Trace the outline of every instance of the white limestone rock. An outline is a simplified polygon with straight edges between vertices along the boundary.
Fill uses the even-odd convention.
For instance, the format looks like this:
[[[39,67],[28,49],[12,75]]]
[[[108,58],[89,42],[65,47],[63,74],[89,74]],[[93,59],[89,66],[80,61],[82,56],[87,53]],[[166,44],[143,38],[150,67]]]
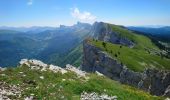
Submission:
[[[43,81],[44,77],[45,76],[40,76],[40,80],[41,78]]]
[[[108,96],[107,94],[103,94],[99,95],[99,94],[94,92],[90,93],[85,92],[81,93],[80,100],[117,100],[117,96]]]
[[[86,77],[86,72],[78,69],[75,67],[69,64],[67,64],[66,67],[67,70],[71,71],[76,73],[78,77]]]
[[[7,69],[5,68],[0,67],[0,71],[5,71]]]
[[[49,67],[49,71],[50,70],[54,72],[61,72],[63,74],[68,72],[64,69],[58,66],[50,65]]]
[[[99,76],[105,76],[103,74],[97,71],[94,72]]]
[[[63,74],[67,73],[69,71],[75,72],[80,79],[80,77],[89,78],[86,76],[86,72],[84,71],[82,71],[73,66],[69,64],[66,65],[66,68],[62,68],[58,66],[52,65],[53,64],[49,65],[48,65],[38,60],[32,59],[30,60],[26,59],[22,59],[20,62],[20,64],[21,66],[25,64],[26,65],[31,69],[34,70],[46,71],[49,70],[55,73],[61,72]]]
[[[20,97],[21,95],[21,90],[22,92],[21,88],[16,85],[8,85],[8,84],[4,82],[0,82],[0,100],[11,100],[7,97],[11,96],[15,96]]]
[[[31,97],[27,97],[23,100],[33,100],[33,96],[29,96]]]
[[[20,59],[22,60],[18,63],[21,65],[26,64],[24,63],[28,62],[28,59]]]

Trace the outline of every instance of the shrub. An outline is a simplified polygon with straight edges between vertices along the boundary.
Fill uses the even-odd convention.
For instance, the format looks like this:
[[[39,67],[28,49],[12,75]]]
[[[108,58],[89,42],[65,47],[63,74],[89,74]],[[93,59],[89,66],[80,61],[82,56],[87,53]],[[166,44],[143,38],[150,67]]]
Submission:
[[[117,54],[115,54],[115,57],[117,57]]]
[[[121,61],[121,66],[123,66],[123,63]]]
[[[106,43],[104,42],[102,42],[103,47],[105,48],[106,47]]]
[[[109,52],[112,53],[112,50]]]

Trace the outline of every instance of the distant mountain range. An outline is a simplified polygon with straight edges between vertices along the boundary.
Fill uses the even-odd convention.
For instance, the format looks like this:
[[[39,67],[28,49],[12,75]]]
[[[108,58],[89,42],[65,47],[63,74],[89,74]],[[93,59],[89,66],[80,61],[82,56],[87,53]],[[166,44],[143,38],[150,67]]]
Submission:
[[[22,32],[31,32],[35,33],[44,31],[49,30],[54,30],[58,27],[41,27],[37,26],[27,27],[12,27],[2,26],[1,25],[0,30],[10,30]]]
[[[157,39],[157,40],[166,42],[170,42],[170,26],[165,26],[163,27],[156,28],[144,27],[127,27],[128,29],[136,31],[141,32],[146,35],[148,35],[152,37]]]
[[[126,93],[125,97],[132,97],[134,100],[139,99],[146,99],[142,94],[136,97],[137,93],[133,94],[130,92],[124,91],[128,88],[117,89],[117,86],[121,84],[118,88],[122,87],[122,84],[133,86],[134,89],[137,88],[135,91],[142,90],[153,95],[156,95],[155,97],[159,99],[157,96],[164,96],[170,97],[170,68],[169,64],[170,60],[170,47],[168,37],[169,39],[169,27],[157,28],[126,27],[118,25],[111,24],[103,22],[96,22],[92,25],[78,22],[78,23],[72,26],[66,26],[62,25],[59,27],[52,29],[40,29],[37,31],[33,30],[23,31],[8,29],[4,29],[0,30],[0,66],[5,67],[5,66],[10,67],[16,67],[19,61],[23,59],[20,63],[20,67],[14,68],[0,68],[0,72],[2,73],[2,80],[8,84],[12,82],[16,84],[25,82],[26,86],[31,87],[34,85],[41,84],[43,83],[43,88],[50,80],[55,83],[58,82],[64,85],[64,90],[61,94],[67,93],[69,94],[74,92],[78,93],[85,89],[88,91],[95,89],[95,91],[103,91],[103,89],[111,89],[113,94],[118,93],[119,97],[122,97],[122,93]],[[116,85],[110,83],[108,80],[102,80],[94,75],[88,74],[88,77],[86,81],[81,80],[87,78],[83,77],[75,76],[71,73],[74,72],[81,74],[88,72],[94,73],[102,75],[102,79],[107,79],[109,78],[118,81]],[[106,86],[110,84],[112,86],[102,88],[106,82],[109,82]],[[70,70],[71,72],[63,74],[62,75],[62,70],[68,71]],[[83,72],[75,68],[69,64],[74,65],[83,71]],[[56,66],[60,66],[64,67],[68,65],[72,67],[67,67],[63,69]],[[78,85],[77,89],[72,89],[73,91],[67,91],[71,88],[75,88]],[[22,58],[33,59],[39,59],[37,60],[28,60]],[[36,90],[36,96],[41,92]],[[148,98],[149,95],[145,95],[149,100],[153,98]],[[100,87],[101,88],[92,88],[95,86]],[[113,92],[114,88],[116,88],[116,92]],[[48,63],[46,65],[42,62]],[[61,73],[57,74],[60,70]],[[23,72],[25,76],[22,76]],[[71,80],[67,78],[69,76]],[[23,91],[26,93],[29,91]],[[41,60],[44,62],[39,61],[38,60]],[[28,85],[28,83],[32,85]],[[42,91],[46,91],[46,89]]]
[[[56,28],[46,27],[42,27],[22,28],[13,28],[5,27],[3,30],[1,26],[0,35],[0,49],[1,47],[0,54],[0,66],[16,66],[17,63],[20,59],[25,58],[34,58],[39,59],[47,63],[57,64],[58,65],[63,66],[68,63],[81,65],[80,64],[80,59],[79,52],[74,52],[78,50],[77,49],[81,48],[80,44],[81,44],[84,38],[88,36],[89,32],[90,32],[91,26],[90,24],[82,23],[78,22],[78,23],[72,26],[68,26],[60,25],[62,26]],[[67,60],[67,58],[72,58],[72,60]],[[80,52],[82,51],[81,49]],[[76,60],[79,59],[78,61]]]
[[[17,28],[15,27],[0,27],[0,66],[16,66],[18,62],[20,59],[25,58],[33,58],[41,60],[46,63],[49,63],[61,66],[64,66],[69,63],[78,66],[81,64],[82,54],[83,50],[82,41],[86,38],[90,36],[94,36],[94,37],[98,36],[98,30],[99,30],[104,32],[105,26],[105,24],[95,23],[92,25],[85,23],[77,22],[77,24],[70,26],[60,25],[60,27],[32,27],[28,28],[22,27]],[[149,37],[153,37],[156,42],[158,43],[158,41],[168,42],[170,41],[169,30],[170,32],[170,27],[154,28],[132,27],[128,27],[129,30],[137,31],[137,33],[149,36]],[[129,42],[125,39],[122,39],[121,41],[117,40],[117,44],[118,43],[122,41],[125,41]],[[105,40],[113,41],[108,38],[105,38]],[[132,45],[131,42],[127,43]],[[98,38],[104,38],[102,36]],[[123,34],[127,36],[129,35]],[[124,26],[119,26],[122,27]]]

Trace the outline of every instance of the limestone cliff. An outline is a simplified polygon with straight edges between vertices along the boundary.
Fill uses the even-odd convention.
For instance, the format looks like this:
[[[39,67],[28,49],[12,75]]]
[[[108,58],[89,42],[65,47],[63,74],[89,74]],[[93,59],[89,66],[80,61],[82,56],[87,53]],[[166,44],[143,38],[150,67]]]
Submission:
[[[95,22],[92,27],[92,31],[91,32],[93,35],[93,37],[99,40],[100,40],[113,43],[116,44],[120,44],[125,45],[131,47],[135,46],[134,45],[134,43],[128,39],[124,37],[121,37],[120,34],[114,31],[112,31],[112,26],[110,24],[102,22]]]
[[[85,40],[83,44],[84,55],[83,59],[82,70],[90,72],[94,72],[97,71],[114,80],[120,81],[122,83],[131,85],[149,92],[154,95],[163,96],[169,96],[170,98],[170,72],[166,71],[162,71],[154,69],[147,69],[143,72],[135,72],[129,69],[124,65],[115,59],[109,56],[106,52],[102,52],[99,48],[97,48],[89,43],[88,44],[88,40]]]

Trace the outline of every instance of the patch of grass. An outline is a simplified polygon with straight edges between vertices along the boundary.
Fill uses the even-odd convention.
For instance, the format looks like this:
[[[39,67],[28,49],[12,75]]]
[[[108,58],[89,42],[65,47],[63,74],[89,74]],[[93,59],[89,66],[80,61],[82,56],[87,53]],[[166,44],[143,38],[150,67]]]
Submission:
[[[97,42],[92,40],[89,40],[89,44],[90,42],[93,46],[94,45],[102,50],[106,52],[114,58],[117,59],[117,60],[125,65],[130,69],[136,71],[144,71],[145,68],[151,68],[166,69],[170,70],[170,65],[169,67],[170,59],[164,58],[162,59],[160,56],[148,53],[148,52],[143,49],[132,48],[128,48],[128,47],[115,44],[109,43],[107,43],[107,44],[104,48],[103,43],[103,42],[98,40]],[[111,51],[113,52],[108,52]]]
[[[131,31],[125,28],[123,28],[117,25],[108,24],[110,28],[111,26],[112,30],[112,31],[116,32],[118,35],[118,36],[129,39],[130,40],[136,44],[135,47],[135,48],[140,49],[148,48],[152,49],[156,49],[159,50],[157,46],[151,42],[151,41],[148,37],[134,33]]]
[[[71,72],[69,72],[65,74],[58,73],[54,73],[50,71],[43,72],[34,70],[30,70],[27,66],[22,66],[24,67],[10,68],[2,72],[0,72],[0,74],[5,74],[5,76],[0,76],[0,81],[2,82],[3,81],[7,83],[8,84],[19,84],[19,85],[23,90],[22,94],[20,99],[22,99],[33,94],[36,99],[43,100],[60,100],[64,99],[73,100],[79,100],[80,96],[80,95],[83,91],[90,92],[105,93],[112,96],[116,95],[118,98],[118,100],[160,100],[164,98],[160,97],[152,96],[150,94],[129,86],[120,84],[121,83],[117,82],[105,77],[98,76],[95,74],[89,74],[87,75],[91,78],[87,81],[82,78],[78,78],[75,73]],[[34,84],[27,83],[27,81],[33,81]],[[40,76],[44,76],[44,80],[39,78]],[[25,77],[22,76],[25,75]],[[65,81],[62,80],[65,79]],[[24,73],[19,73],[22,72]]]

